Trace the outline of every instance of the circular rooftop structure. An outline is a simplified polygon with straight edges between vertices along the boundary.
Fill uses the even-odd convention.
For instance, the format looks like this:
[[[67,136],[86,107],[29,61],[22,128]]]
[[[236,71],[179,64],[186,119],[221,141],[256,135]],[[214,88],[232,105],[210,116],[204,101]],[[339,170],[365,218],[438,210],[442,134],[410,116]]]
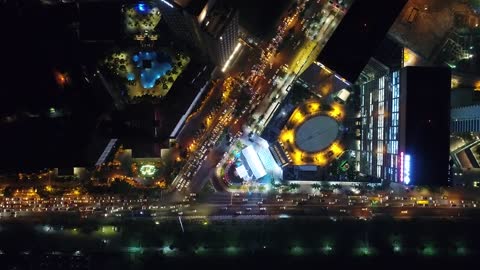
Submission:
[[[323,150],[331,145],[336,139],[338,135],[339,131],[339,125],[336,120],[329,116],[323,115],[318,115],[308,119],[299,126],[296,131],[295,138],[295,142],[299,149],[305,152],[312,153],[318,152]]]

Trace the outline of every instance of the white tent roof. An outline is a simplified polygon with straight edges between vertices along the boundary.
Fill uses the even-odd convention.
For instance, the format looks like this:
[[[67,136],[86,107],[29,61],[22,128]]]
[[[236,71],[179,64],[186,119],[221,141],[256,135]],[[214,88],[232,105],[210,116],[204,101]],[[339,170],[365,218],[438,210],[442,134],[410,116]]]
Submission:
[[[236,171],[239,177],[245,180],[248,180],[250,178],[248,174],[248,172],[244,165],[242,165],[238,167],[237,166]]]
[[[242,150],[242,155],[244,156],[248,166],[253,173],[255,179],[259,179],[267,174],[256,152],[253,147],[251,145]]]

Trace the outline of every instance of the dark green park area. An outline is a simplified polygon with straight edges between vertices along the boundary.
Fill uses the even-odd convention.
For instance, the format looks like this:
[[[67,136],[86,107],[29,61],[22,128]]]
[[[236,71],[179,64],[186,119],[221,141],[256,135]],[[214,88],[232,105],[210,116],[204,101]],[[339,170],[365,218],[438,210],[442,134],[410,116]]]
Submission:
[[[473,256],[479,254],[480,246],[479,220],[444,220],[424,219],[402,221],[387,219],[364,221],[360,220],[296,219],[232,221],[183,220],[183,232],[178,220],[162,221],[155,221],[147,219],[114,221],[78,220],[71,218],[63,221],[53,220],[47,222],[4,221],[0,226],[0,254],[42,254],[47,253],[91,255],[105,253],[119,253],[140,256],[152,254],[171,259],[189,257],[225,257],[275,255],[290,257],[375,257],[396,256],[435,258]]]

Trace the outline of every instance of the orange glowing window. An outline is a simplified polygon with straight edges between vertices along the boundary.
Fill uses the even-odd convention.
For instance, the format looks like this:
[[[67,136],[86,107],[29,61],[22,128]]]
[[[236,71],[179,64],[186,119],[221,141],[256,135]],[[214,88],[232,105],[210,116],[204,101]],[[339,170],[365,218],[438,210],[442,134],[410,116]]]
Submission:
[[[480,91],[480,81],[477,81],[475,84],[475,91]]]
[[[69,79],[68,74],[59,72],[60,71],[54,71],[54,76],[56,81],[59,86],[64,87],[69,81]]]

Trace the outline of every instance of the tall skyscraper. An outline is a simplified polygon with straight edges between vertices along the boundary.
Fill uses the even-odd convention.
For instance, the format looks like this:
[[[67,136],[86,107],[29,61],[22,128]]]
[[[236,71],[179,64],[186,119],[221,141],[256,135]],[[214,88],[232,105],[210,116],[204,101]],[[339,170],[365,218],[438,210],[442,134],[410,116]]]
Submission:
[[[449,161],[450,109],[450,93],[451,73],[448,68],[420,67],[407,67],[364,84],[360,85],[361,107],[361,138],[358,159],[360,173],[385,180],[407,184],[420,185],[450,185],[450,175]]]
[[[159,8],[166,23],[177,38],[188,43],[189,45],[198,49],[214,63],[222,67],[234,50],[238,42],[238,31],[239,27],[238,20],[238,12],[234,9],[227,5],[227,1],[215,0],[157,0],[159,3]]]

